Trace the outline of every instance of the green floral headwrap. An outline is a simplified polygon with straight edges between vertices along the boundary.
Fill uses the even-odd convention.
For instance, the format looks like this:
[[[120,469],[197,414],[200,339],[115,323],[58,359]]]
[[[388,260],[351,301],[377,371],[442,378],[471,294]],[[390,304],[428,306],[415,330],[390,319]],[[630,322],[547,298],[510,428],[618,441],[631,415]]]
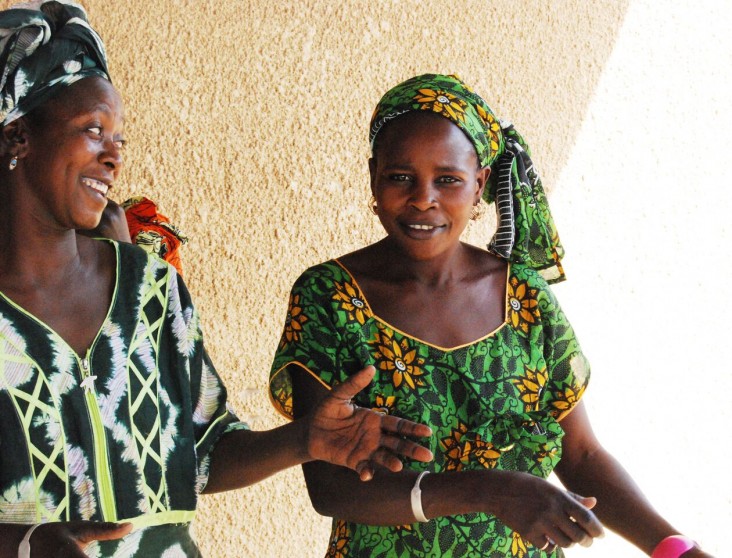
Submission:
[[[499,121],[485,101],[455,75],[424,74],[410,79],[394,87],[383,96],[375,109],[370,126],[370,141],[373,154],[376,137],[388,122],[408,112],[427,111],[447,118],[461,129],[475,147],[480,165],[491,168],[490,179],[482,197],[489,203],[495,201],[498,220],[497,230],[487,249],[509,261],[524,263],[539,271],[549,283],[565,280],[561,259],[564,254],[540,179],[531,159],[528,145],[510,123]]]
[[[63,1],[36,1],[11,8],[0,12],[0,125],[5,125],[23,116],[52,97],[59,86],[67,86],[86,77],[98,76],[109,80],[104,46],[100,37],[89,25],[84,9],[79,5]]]

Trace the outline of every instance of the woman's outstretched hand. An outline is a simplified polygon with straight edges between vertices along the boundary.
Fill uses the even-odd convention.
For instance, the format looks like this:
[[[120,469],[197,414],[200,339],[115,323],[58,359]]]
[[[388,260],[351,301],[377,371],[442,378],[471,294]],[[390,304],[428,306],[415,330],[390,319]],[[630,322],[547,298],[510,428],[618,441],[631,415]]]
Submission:
[[[432,432],[429,427],[404,419],[359,407],[351,399],[369,384],[375,373],[374,366],[368,366],[341,384],[333,388],[308,417],[308,437],[307,450],[312,459],[325,461],[355,470],[363,481],[372,479],[375,466],[382,466],[394,472],[400,471],[403,467],[399,455],[418,461],[428,462],[433,459],[432,452],[407,438],[431,436]]]
[[[131,532],[133,526],[129,523],[111,523],[88,521],[73,521],[69,522],[50,523],[39,526],[33,533],[30,539],[31,558],[86,558],[85,547],[93,541],[114,540],[122,538]]]

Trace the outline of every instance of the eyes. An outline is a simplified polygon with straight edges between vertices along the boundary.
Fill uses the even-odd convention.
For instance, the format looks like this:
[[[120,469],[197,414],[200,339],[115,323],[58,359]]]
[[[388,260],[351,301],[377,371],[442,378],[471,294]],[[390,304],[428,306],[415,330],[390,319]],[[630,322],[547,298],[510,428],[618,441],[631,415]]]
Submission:
[[[93,125],[86,128],[90,134],[100,140],[104,140],[104,128],[100,125]],[[126,141],[120,135],[116,135],[113,139],[113,143],[117,149],[121,149],[125,147]]]
[[[387,181],[395,183],[407,183],[412,184],[415,180],[415,176],[408,174],[403,174],[395,173],[387,175]],[[435,180],[435,184],[451,184],[462,183],[463,181],[460,177],[448,175],[438,176]]]

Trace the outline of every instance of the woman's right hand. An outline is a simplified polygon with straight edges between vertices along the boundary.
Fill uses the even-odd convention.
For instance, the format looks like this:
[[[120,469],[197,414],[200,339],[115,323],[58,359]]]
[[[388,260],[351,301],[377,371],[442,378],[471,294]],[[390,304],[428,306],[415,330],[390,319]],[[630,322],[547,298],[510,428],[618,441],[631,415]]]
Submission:
[[[492,471],[505,478],[491,484],[491,487],[501,483],[500,497],[493,512],[506,524],[538,548],[546,547],[550,549],[553,544],[565,548],[577,543],[583,546],[590,546],[595,538],[604,536],[603,526],[591,510],[596,503],[596,498],[579,496],[556,486],[545,480],[527,473],[507,471]]]
[[[43,524],[34,531],[30,539],[31,558],[87,558],[87,554],[83,553],[86,546],[93,541],[115,540],[124,537],[132,531],[132,523],[120,523],[85,521],[72,521],[70,522],[58,522]]]

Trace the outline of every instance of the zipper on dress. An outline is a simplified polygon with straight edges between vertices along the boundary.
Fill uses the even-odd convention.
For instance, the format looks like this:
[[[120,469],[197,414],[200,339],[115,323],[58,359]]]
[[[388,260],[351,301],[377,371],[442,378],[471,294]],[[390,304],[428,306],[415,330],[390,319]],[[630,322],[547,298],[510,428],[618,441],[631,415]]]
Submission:
[[[100,506],[101,506],[102,516],[105,521],[116,521],[117,517],[107,447],[106,435],[101,413],[95,394],[95,384],[96,376],[92,375],[90,356],[90,349],[82,359],[76,356],[82,379],[80,386],[83,390],[90,419],[94,444],[94,455]]]

